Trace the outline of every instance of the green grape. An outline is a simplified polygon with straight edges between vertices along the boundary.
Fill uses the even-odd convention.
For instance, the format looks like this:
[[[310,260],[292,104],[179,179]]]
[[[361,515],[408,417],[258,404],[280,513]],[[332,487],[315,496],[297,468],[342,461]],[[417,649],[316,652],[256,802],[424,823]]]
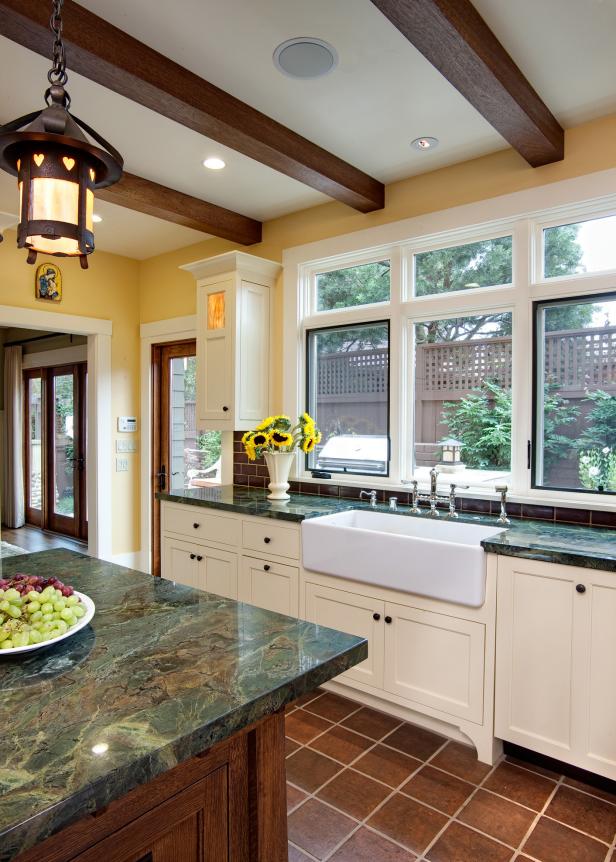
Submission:
[[[0,604],[0,611],[6,613],[9,607],[10,607],[10,603],[8,600],[4,599]]]
[[[28,634],[29,639],[29,643],[33,645],[43,642],[43,635],[37,630],[31,629]]]
[[[12,618],[16,619],[21,617],[21,609],[16,605],[11,604],[9,608],[7,609],[6,613]]]
[[[17,632],[14,632],[12,637],[13,645],[16,647],[20,647],[27,646],[29,642],[29,633],[26,631],[21,631]]]
[[[53,612],[54,608],[52,603],[50,602],[45,602],[45,603],[41,605],[41,610],[44,614],[48,614]]]
[[[66,598],[66,605],[70,607],[77,605],[79,602],[79,597],[74,594]]]
[[[53,604],[54,610],[58,612],[62,611],[66,606],[65,600],[61,599],[56,601]]]
[[[75,621],[75,617],[72,608],[65,608],[60,611],[60,618],[70,624],[70,623]]]
[[[32,613],[30,619],[32,623],[35,623],[43,619],[43,615],[42,611],[37,609],[36,611]]]
[[[72,608],[72,612],[73,614],[76,618],[80,618],[84,616],[85,614],[85,610],[81,604],[79,604]]]
[[[18,601],[22,600],[20,594],[17,590],[13,588],[9,588],[5,593],[4,598],[10,602]]]
[[[28,604],[27,609],[28,613],[33,614],[36,612],[40,611],[41,606],[39,602],[34,600],[31,600]]]
[[[38,630],[45,634],[49,632],[52,628],[52,626],[51,622],[47,621],[42,621],[36,625],[38,625]]]
[[[48,612],[50,613],[43,613],[42,618],[43,621],[47,622],[51,622],[54,620],[54,616],[53,612]]]
[[[0,644],[0,650],[4,650],[13,648],[14,644],[12,640],[6,640],[1,643]]]
[[[10,631],[3,626],[0,626],[0,643],[10,638]]]

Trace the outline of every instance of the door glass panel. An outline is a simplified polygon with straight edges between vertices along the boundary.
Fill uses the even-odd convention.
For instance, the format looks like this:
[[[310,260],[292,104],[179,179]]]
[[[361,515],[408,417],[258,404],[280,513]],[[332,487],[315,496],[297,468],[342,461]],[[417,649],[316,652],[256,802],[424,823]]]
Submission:
[[[29,450],[28,454],[29,472],[27,492],[28,496],[27,505],[32,509],[40,511],[42,506],[42,475],[41,452],[42,415],[41,392],[41,377],[36,378],[29,378],[27,391],[29,424],[28,429],[27,443]]]
[[[53,452],[54,472],[54,492],[53,509],[54,513],[68,517],[74,517],[74,485],[75,461],[74,432],[74,381],[73,374],[55,375],[53,383],[53,403],[54,431],[52,444],[54,448]]]
[[[169,430],[170,452],[169,487],[174,490],[202,484],[219,483],[221,479],[220,457],[221,449],[221,433],[217,431],[204,431],[197,428],[196,419],[196,358],[192,356],[171,358],[170,363],[170,381]]]

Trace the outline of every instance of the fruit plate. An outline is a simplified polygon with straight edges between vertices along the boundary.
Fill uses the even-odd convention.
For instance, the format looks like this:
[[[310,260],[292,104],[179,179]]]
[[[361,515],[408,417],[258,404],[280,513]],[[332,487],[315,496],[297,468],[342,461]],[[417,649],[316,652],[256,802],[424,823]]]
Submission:
[[[75,590],[74,593],[80,600],[84,608],[85,612],[84,616],[64,634],[58,637],[46,640],[39,643],[20,647],[14,647],[10,649],[0,650],[0,657],[12,656],[17,654],[28,653],[59,643],[64,640],[71,637],[84,628],[90,622],[94,615],[95,611],[95,605],[91,598],[86,595]]]

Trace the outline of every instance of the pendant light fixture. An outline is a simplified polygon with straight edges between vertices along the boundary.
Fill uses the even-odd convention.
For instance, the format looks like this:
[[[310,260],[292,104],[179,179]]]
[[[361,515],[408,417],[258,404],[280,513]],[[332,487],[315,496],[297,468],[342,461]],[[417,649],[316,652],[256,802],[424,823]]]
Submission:
[[[67,78],[62,30],[62,0],[53,0],[50,28],[54,35],[53,65],[48,74],[49,86],[45,93],[46,108],[20,118],[0,127],[0,167],[18,178],[20,208],[17,235],[17,247],[28,249],[28,263],[35,263],[38,253],[61,257],[79,257],[82,268],[88,267],[87,256],[94,251],[93,212],[95,190],[115,183],[122,176],[123,162],[121,155],[87,124],[69,113],[71,101],[65,89]]]

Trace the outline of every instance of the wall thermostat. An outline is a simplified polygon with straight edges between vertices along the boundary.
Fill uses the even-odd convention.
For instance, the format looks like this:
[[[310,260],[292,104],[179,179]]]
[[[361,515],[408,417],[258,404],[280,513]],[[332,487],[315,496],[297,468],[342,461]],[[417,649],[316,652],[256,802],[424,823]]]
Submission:
[[[124,432],[133,433],[137,431],[137,418],[129,416],[119,416],[118,419],[118,432]]]

